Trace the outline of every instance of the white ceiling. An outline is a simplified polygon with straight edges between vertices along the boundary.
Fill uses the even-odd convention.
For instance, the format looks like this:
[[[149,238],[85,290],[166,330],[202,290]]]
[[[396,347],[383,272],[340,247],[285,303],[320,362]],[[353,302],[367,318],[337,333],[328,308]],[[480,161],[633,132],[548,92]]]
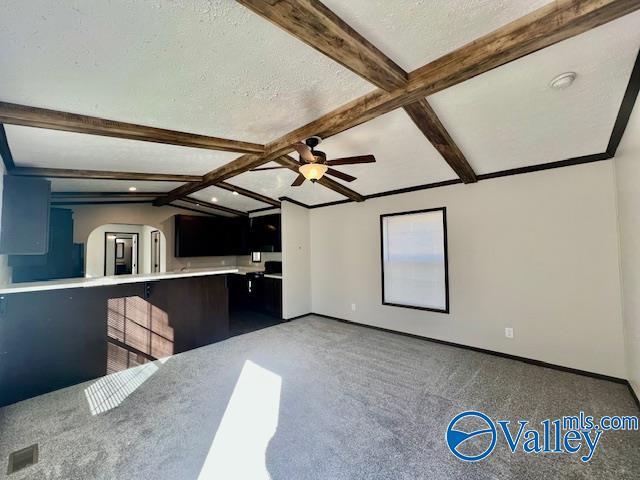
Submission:
[[[605,151],[640,45],[640,11],[632,14],[493,70],[427,98],[439,117],[478,174],[556,161]],[[548,83],[557,75],[570,70],[578,74],[575,84],[565,90],[553,90]]]
[[[133,181],[86,179],[77,179],[55,178],[51,179],[52,185],[52,191],[57,192],[118,192],[127,193],[129,187],[135,186],[138,192],[167,192],[184,184],[178,182],[144,181]]]
[[[182,174],[193,175],[202,175],[240,156],[242,154],[123,139],[44,129],[10,125],[6,125],[5,130],[14,161],[19,167],[65,168],[70,169],[107,170],[129,172]]]
[[[194,199],[217,204],[245,212],[263,208],[270,206],[271,205],[242,195],[235,195],[231,192],[217,187],[212,186],[190,195]],[[213,200],[215,197],[216,201]]]
[[[550,0],[356,0],[322,0],[328,7],[404,69],[408,71],[414,70],[550,2]]]
[[[3,101],[92,115],[110,119],[261,143],[267,142],[375,88],[362,79],[233,1],[227,0],[154,1],[150,2],[120,0],[88,2],[69,0],[3,0],[0,27],[0,93]]]
[[[349,183],[341,182],[363,195],[457,178],[454,172],[403,110],[399,109],[323,141],[319,148],[327,154],[329,159],[368,154],[375,154],[376,163],[334,167],[336,169],[354,176],[358,179]]]
[[[273,170],[250,172],[246,172],[228,180],[229,183],[278,199],[281,197],[288,197],[309,205],[324,203],[346,199],[343,196],[318,184],[314,184],[310,182],[306,181],[301,185],[297,187],[290,186],[296,177],[296,173],[287,169],[280,169],[278,170]],[[268,166],[278,166],[274,164],[268,164]]]
[[[7,0],[3,5],[3,21],[0,26],[0,100],[71,111],[120,120],[262,143],[267,142],[375,88],[232,0],[176,2],[158,0],[152,5],[129,1],[95,2]],[[476,172],[480,174],[602,152],[606,147],[640,43],[640,11],[438,93],[428,99]],[[416,68],[544,4],[547,0],[453,0],[448,2],[363,0],[325,0],[326,4],[405,69]],[[167,173],[202,174],[236,158],[237,154],[11,126],[5,127],[17,165]],[[346,185],[364,195],[456,178],[453,172],[401,109],[325,140],[320,148],[332,158],[373,153],[378,163],[336,168],[359,178]],[[275,199],[286,196],[310,205],[341,200],[345,197],[308,181],[300,187],[289,187],[296,174],[287,170],[247,172],[228,181]],[[218,196],[219,204],[245,211],[267,205],[215,188],[194,195],[203,201]],[[556,75],[569,70],[579,73],[575,84],[568,90],[554,91],[547,84]],[[130,185],[78,180],[93,189],[118,191]],[[79,185],[57,183],[55,188],[82,190]]]

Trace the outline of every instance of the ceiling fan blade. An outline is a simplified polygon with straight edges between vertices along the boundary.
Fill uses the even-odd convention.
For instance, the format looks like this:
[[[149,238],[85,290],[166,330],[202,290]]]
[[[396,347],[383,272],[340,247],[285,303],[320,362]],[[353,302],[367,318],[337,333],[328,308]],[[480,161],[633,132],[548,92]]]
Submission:
[[[331,175],[342,180],[349,182],[356,180],[356,177],[350,175],[332,168],[329,168],[326,173],[327,175]]]
[[[291,146],[298,152],[298,153],[303,160],[308,163],[314,163],[316,160],[314,156],[311,151],[310,147],[303,143],[299,142]]]
[[[290,167],[282,166],[274,166],[270,167],[259,167],[249,170],[252,171],[259,171],[268,170],[283,169],[287,169]]]
[[[303,184],[305,180],[305,177],[301,174],[299,174],[296,178],[291,185],[292,186],[299,186]]]
[[[365,163],[373,163],[377,161],[373,155],[365,155],[363,156],[345,157],[327,161],[326,164],[331,166],[342,165],[356,164]]]

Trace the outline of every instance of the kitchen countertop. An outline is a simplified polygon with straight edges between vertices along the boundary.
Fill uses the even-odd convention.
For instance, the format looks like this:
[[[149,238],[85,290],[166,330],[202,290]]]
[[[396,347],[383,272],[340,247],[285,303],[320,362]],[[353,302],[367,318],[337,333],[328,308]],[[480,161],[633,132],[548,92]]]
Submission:
[[[72,278],[35,282],[21,283],[0,287],[0,295],[6,294],[53,290],[75,288],[97,287],[133,283],[155,281],[169,279],[237,273],[241,273],[240,268],[233,266],[228,267],[220,267],[193,269],[182,271],[148,274],[124,275],[89,278],[84,277],[80,278]]]

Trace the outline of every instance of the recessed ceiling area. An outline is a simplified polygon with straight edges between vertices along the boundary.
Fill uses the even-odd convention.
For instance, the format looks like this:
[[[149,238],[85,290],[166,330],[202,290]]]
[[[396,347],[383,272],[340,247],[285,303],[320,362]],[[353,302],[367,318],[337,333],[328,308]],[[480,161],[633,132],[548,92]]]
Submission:
[[[357,177],[353,182],[340,182],[364,195],[458,178],[438,152],[419,129],[415,125],[404,110],[398,109],[325,140],[317,148],[326,153],[328,159],[373,154],[377,163],[367,164],[336,166],[335,169]]]
[[[369,83],[233,1],[221,0],[180,2],[159,0],[152,3],[120,0],[108,2],[62,2],[55,0],[10,0],[3,3],[0,43],[2,47],[2,68],[0,72],[0,89],[3,101],[101,117],[114,120],[259,143],[265,143],[375,88]]]
[[[412,71],[492,31],[549,3],[549,0],[450,0],[437,2],[427,1],[405,1],[400,3],[386,0],[327,0],[322,2],[406,71]]]
[[[277,199],[284,197],[290,198],[308,205],[312,205],[342,200],[346,199],[345,197],[319,184],[306,181],[301,185],[297,187],[291,187],[291,183],[295,180],[297,174],[291,170],[285,169],[270,170],[250,172],[246,172],[230,179],[228,183]],[[275,166],[269,163],[268,166]]]
[[[3,66],[0,75],[1,101],[91,115],[111,119],[268,145],[279,137],[375,90],[376,86],[299,39],[248,8],[232,1],[156,2],[151,6],[123,0],[77,4],[40,0],[28,4],[10,0],[0,30]],[[602,153],[606,149],[640,45],[640,12],[635,12],[482,74],[426,98],[476,176]],[[292,188],[296,173],[287,169],[243,172],[224,181],[276,200],[284,196],[311,206],[386,192],[465,178],[454,171],[402,107],[325,139],[318,148],[330,159],[373,154],[377,163],[338,166],[334,169],[356,177],[352,182],[327,177],[354,191],[340,193],[310,182]],[[406,71],[412,71],[550,2],[546,0],[524,1],[454,0],[435,7],[431,2],[405,2],[402,8],[383,0],[343,2],[328,0],[325,4]],[[5,124],[7,139],[16,166],[203,176],[239,158],[243,154]],[[213,186],[189,194],[192,198],[243,211],[264,208],[269,204]],[[54,191],[127,191],[131,181],[55,179]],[[139,192],[169,192],[183,183],[135,182]],[[576,72],[576,81],[564,91],[551,88],[548,82],[562,72]]]
[[[21,167],[29,167],[116,171],[129,172],[178,174],[185,175],[201,175],[238,157],[239,153],[217,151],[133,140],[29,127],[5,125],[7,138],[16,166]]]
[[[605,151],[640,45],[640,12],[637,12],[493,70],[429,97],[429,101],[441,120],[477,173],[482,174],[531,165],[542,164]],[[576,72],[578,76],[572,86],[562,91],[550,87],[551,80],[559,74],[567,71]]]
[[[136,193],[151,192],[167,192],[174,188],[176,188],[183,183],[176,182],[125,180],[89,179],[75,178],[54,178],[50,179],[52,186],[52,192],[98,192],[129,193],[129,187],[136,186]]]
[[[199,191],[189,196],[190,198],[231,208],[245,212],[268,207],[271,205],[242,195],[236,195],[232,192],[215,186],[212,186]]]

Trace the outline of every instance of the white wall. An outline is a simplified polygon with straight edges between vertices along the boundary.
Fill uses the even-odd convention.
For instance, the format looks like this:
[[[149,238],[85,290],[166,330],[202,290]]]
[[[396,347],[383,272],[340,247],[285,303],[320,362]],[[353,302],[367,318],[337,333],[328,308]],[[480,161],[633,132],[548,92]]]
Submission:
[[[484,181],[470,185],[457,185],[368,200],[362,204],[352,203],[310,210],[312,311],[358,322],[512,354],[587,371],[625,378],[624,352],[613,161],[595,163]],[[381,287],[379,214],[447,206],[451,314],[445,314],[381,305]],[[514,328],[515,338],[511,340],[504,337],[505,326]],[[353,302],[357,311],[350,310]]]
[[[0,255],[0,285],[8,285],[11,281],[11,269],[8,265],[8,255]],[[1,227],[2,204],[3,188],[3,184],[5,169],[3,162],[0,159],[0,229]]]
[[[138,263],[138,272],[142,274],[151,273],[151,234],[156,228],[145,225],[106,224],[95,228],[89,235],[85,247],[85,276],[95,278],[95,277],[104,276],[105,266],[105,234],[108,232],[114,232],[138,234],[138,250],[139,254]],[[161,271],[165,271],[166,261],[166,238],[161,231]]]
[[[636,393],[640,398],[640,106],[637,102],[615,158],[616,176],[618,192],[619,225],[620,231],[620,255],[623,287],[622,292],[623,312],[625,331],[628,377]]]
[[[283,318],[287,319],[306,314],[311,312],[311,274],[310,211],[285,200],[282,204],[282,250],[283,272]],[[318,244],[314,253],[320,248]]]
[[[171,207],[156,207],[145,204],[134,204],[118,205],[112,204],[110,205],[81,205],[73,206],[74,216],[74,242],[86,244],[90,233],[96,228],[102,225],[111,224],[147,225],[161,231],[166,239],[165,245],[166,251],[166,271],[178,270],[182,268],[196,268],[229,265],[234,265],[236,261],[236,256],[224,257],[200,257],[178,258],[174,257],[174,215],[179,214],[195,214]]]

